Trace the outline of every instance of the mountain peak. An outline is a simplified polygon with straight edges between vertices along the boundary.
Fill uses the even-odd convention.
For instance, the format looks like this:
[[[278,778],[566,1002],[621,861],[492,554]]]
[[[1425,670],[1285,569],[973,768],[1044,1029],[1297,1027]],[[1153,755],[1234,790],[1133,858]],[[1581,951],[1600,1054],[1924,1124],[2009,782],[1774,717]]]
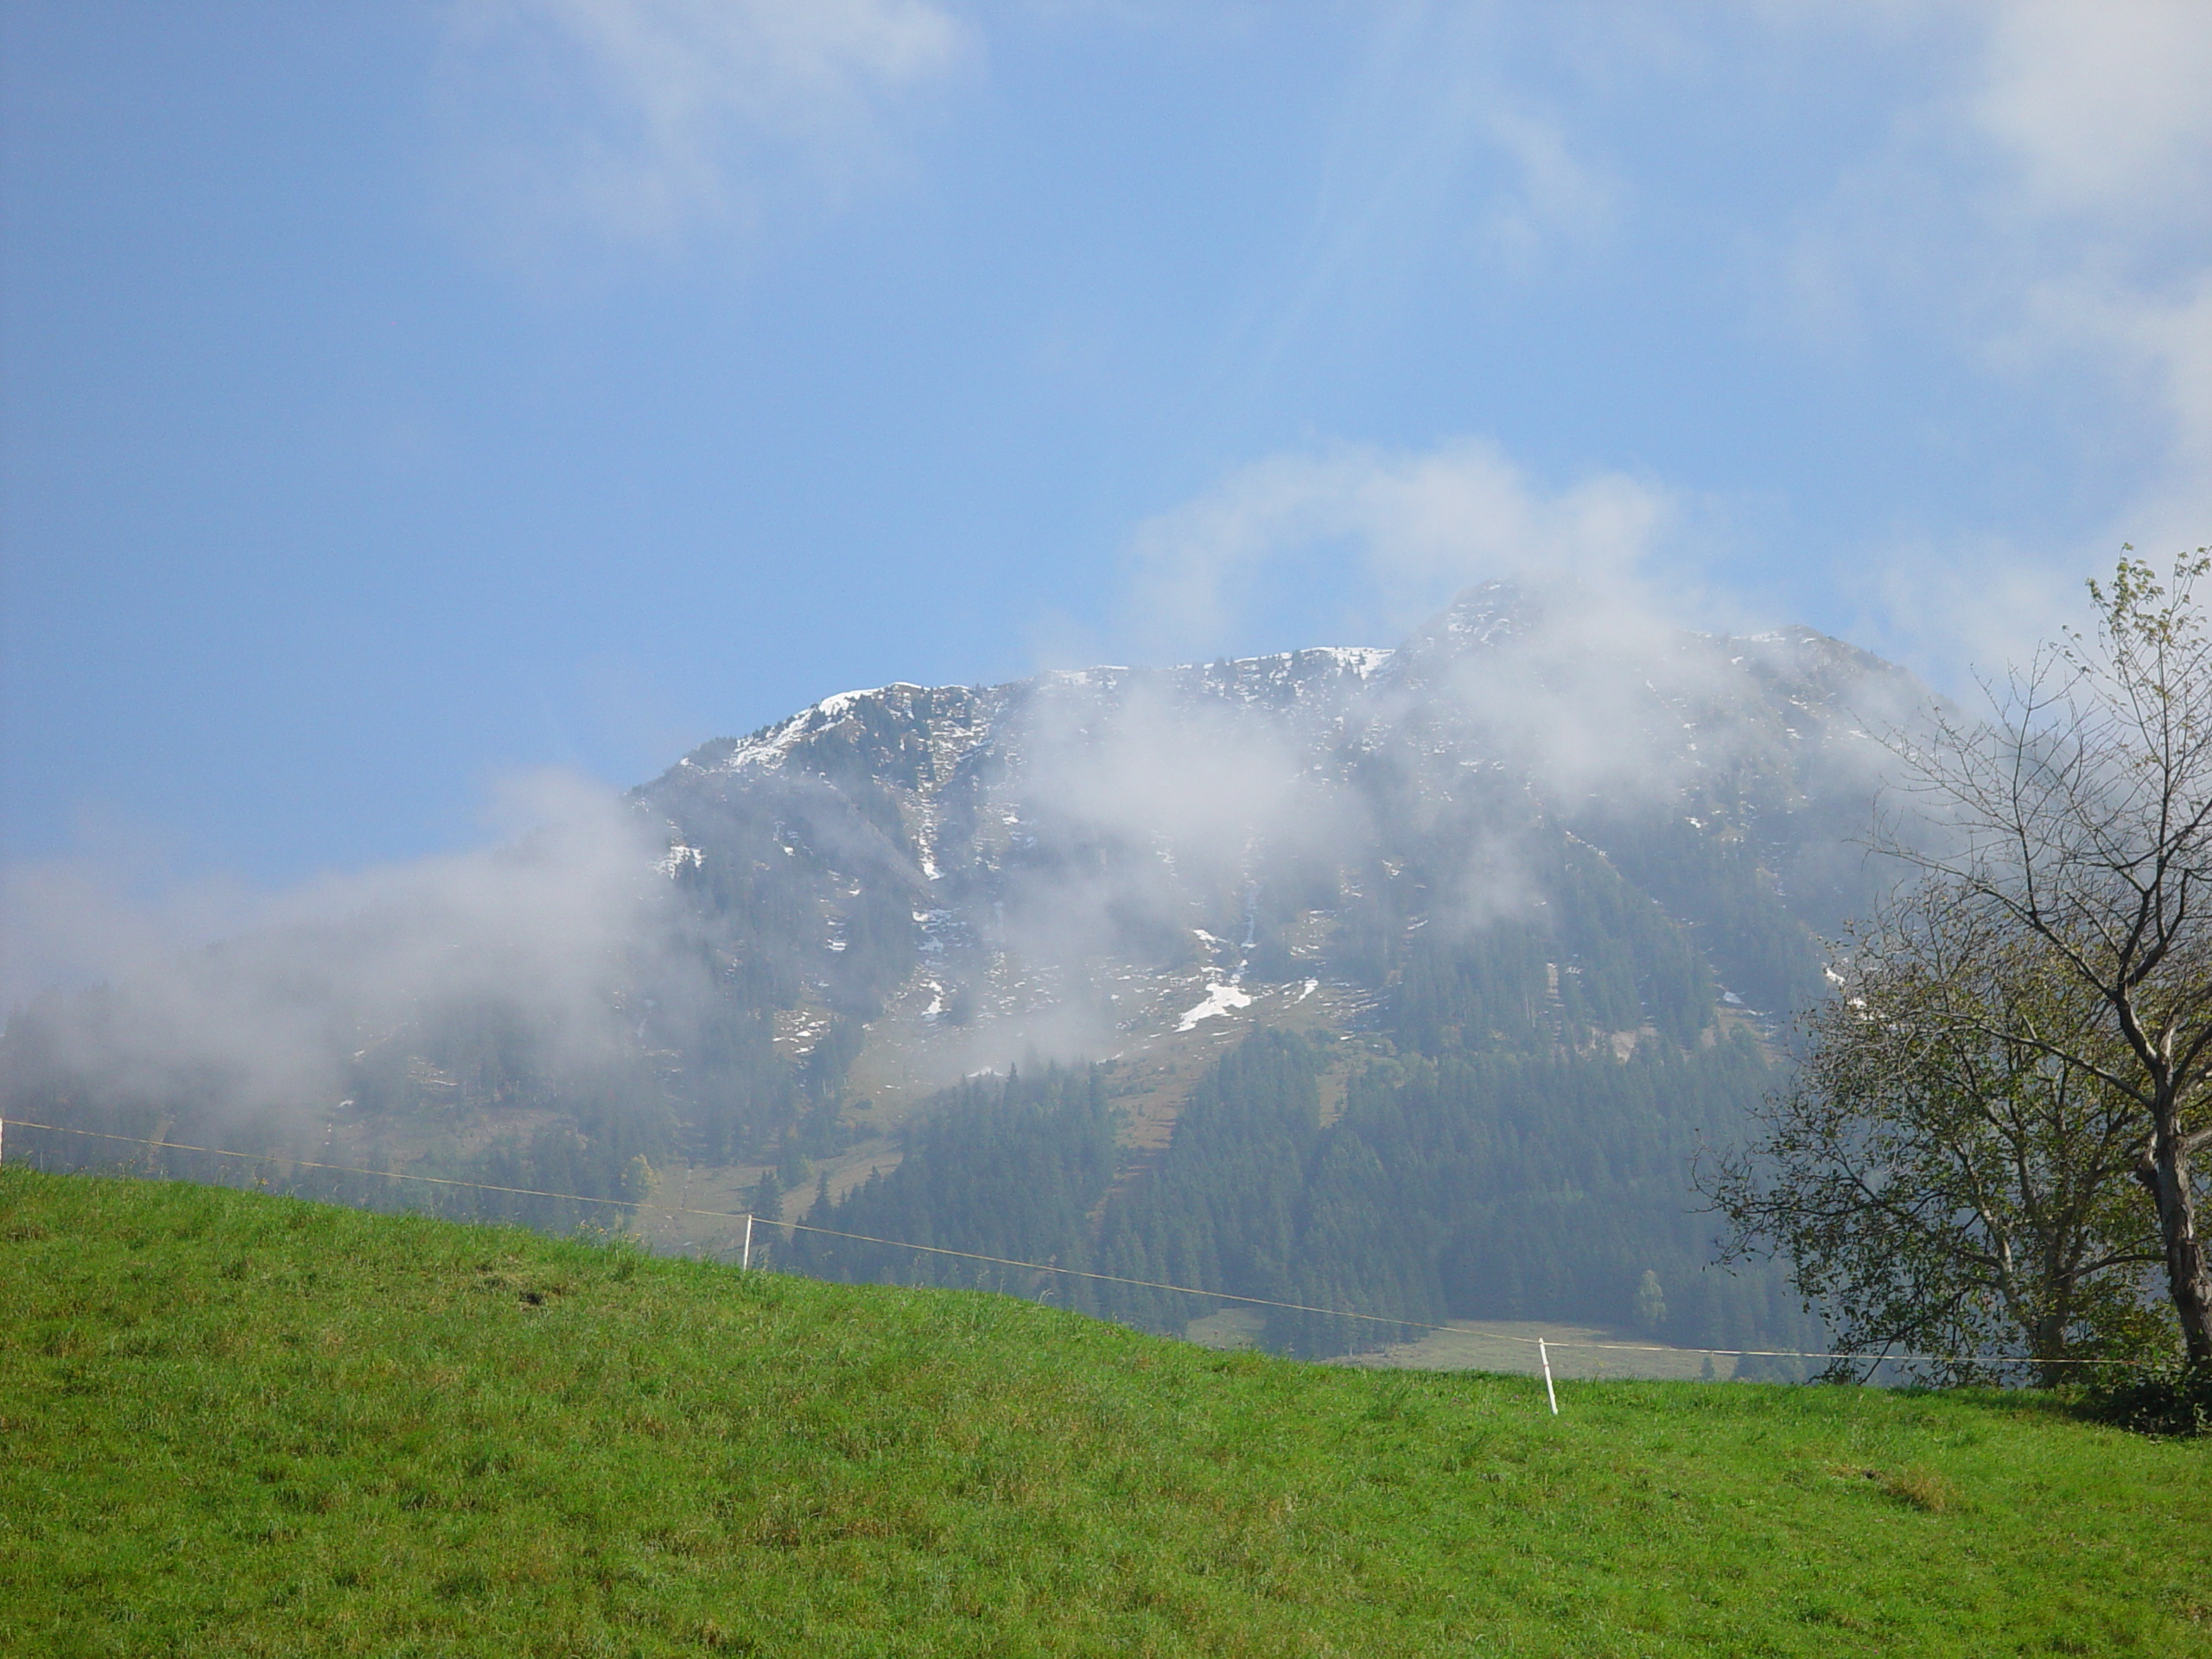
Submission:
[[[1486,582],[1466,588],[1455,595],[1442,618],[1443,625],[1453,638],[1471,644],[1491,644],[1534,628],[1545,620],[1548,608],[1541,594],[1518,580],[1504,579]],[[1571,579],[1567,587],[1579,588]]]

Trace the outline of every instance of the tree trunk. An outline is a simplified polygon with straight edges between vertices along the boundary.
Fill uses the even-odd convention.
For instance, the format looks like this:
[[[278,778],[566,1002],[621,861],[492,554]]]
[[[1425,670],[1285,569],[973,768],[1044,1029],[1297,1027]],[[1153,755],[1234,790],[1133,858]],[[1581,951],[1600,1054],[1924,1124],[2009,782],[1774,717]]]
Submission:
[[[2050,1313],[2029,1324],[2031,1352],[2038,1362],[2037,1369],[2040,1386],[2048,1389],[2074,1380],[2068,1373],[2074,1369],[2063,1363],[2066,1357],[2066,1320],[2062,1313]]]
[[[2194,1363],[2212,1364],[2212,1264],[2196,1226],[2196,1202],[2184,1151],[2182,1127],[2171,1111],[2160,1113],[2152,1144],[2136,1172],[2138,1179],[2149,1190],[2156,1202],[2172,1302],[2178,1317],[2189,1359]]]

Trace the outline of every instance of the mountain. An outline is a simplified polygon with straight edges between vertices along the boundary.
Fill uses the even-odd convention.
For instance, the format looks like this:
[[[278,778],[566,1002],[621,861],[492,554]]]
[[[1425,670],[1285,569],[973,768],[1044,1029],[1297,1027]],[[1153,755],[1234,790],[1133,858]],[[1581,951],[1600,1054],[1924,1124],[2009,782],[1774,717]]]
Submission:
[[[8,1116],[198,1143],[636,1202],[638,1225],[670,1243],[713,1243],[713,1224],[682,1211],[759,1209],[849,1231],[1398,1319],[1582,1317],[1713,1344],[1802,1335],[1802,1319],[1773,1275],[1710,1275],[1684,1166],[1700,1141],[1727,1138],[1774,1080],[1788,1014],[1821,988],[1821,943],[1872,897],[1859,852],[1885,753],[1874,737],[1925,699],[1901,670],[1805,628],[1738,639],[1657,627],[1590,589],[1473,588],[1394,651],[1332,647],[1162,670],[1102,667],[982,688],[895,685],[841,694],[745,737],[709,742],[627,797],[625,859],[587,861],[608,894],[584,946],[521,949],[514,929],[407,953],[382,942],[477,913],[456,901],[231,950],[187,975],[247,1031],[288,1030],[304,1057],[282,1072],[194,1052],[190,997],[123,986],[18,1014],[0,1051]],[[835,1276],[961,1279],[966,1266],[798,1236],[775,1243],[787,1264]],[[1215,1305],[1098,1287],[1077,1304],[1175,1331]],[[1347,1322],[1278,1312],[1257,1335],[1275,1346],[1324,1352],[1363,1340]],[[589,1208],[513,1195],[494,1207],[543,1225],[570,1225]]]
[[[748,737],[706,744],[632,798],[668,828],[664,867],[709,918],[734,917],[726,941],[747,968],[776,982],[789,1033],[812,1031],[837,1014],[909,1020],[921,1028],[1009,1024],[1033,1047],[1049,1028],[1114,1045],[1172,1011],[1186,988],[1332,978],[1376,993],[1394,982],[1408,929],[1475,930],[1558,902],[1561,985],[1544,989],[1573,1025],[1631,1031],[1663,1016],[1686,1038],[1700,1021],[1701,974],[1749,1005],[1782,1011],[1818,983],[1811,931],[1833,931],[1865,893],[1849,837],[1865,832],[1878,753],[1859,722],[1908,707],[1918,689],[1877,659],[1804,629],[1739,641],[1683,633],[1610,661],[1525,594],[1495,585],[1473,591],[1398,651],[1323,649],[1163,671],[1098,668],[978,690],[897,685],[839,695]],[[1681,978],[1639,1015],[1595,936],[1616,925],[1656,931],[1643,951],[1686,951]],[[1589,904],[1628,906],[1619,918],[1586,914]],[[966,1052],[1005,1059],[981,1038]]]

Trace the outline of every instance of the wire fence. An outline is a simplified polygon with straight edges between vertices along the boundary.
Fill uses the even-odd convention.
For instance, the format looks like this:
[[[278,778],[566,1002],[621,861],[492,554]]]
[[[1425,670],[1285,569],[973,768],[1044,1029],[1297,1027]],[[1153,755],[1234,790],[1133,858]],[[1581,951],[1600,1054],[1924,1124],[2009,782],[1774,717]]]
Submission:
[[[1094,1282],[1188,1295],[1193,1298],[1389,1326],[1395,1329],[1468,1335],[1468,1326],[1309,1305],[846,1231],[752,1213],[672,1205],[658,1206],[658,1213],[741,1223]],[[1526,1346],[1542,1357],[1548,1350],[1849,1363],[1854,1365],[1916,1364],[2138,1366],[2150,1362],[2121,1358],[1929,1354],[1911,1351],[1815,1352],[1799,1350],[1690,1347],[1479,1332],[1484,1340]],[[4,1156],[6,1129],[28,1129],[129,1144],[148,1154],[181,1152],[273,1166],[632,1210],[639,1206],[639,1200],[565,1192],[214,1147],[10,1118],[0,1123],[0,1156]]]

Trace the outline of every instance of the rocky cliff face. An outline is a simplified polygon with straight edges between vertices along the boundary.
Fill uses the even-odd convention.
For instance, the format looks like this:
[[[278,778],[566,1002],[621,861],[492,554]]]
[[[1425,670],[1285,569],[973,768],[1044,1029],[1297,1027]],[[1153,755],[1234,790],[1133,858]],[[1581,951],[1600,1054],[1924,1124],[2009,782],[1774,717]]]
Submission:
[[[1866,830],[1879,747],[1866,734],[1905,715],[1918,688],[1879,659],[1806,629],[1741,639],[1596,625],[1580,607],[1496,585],[1472,590],[1397,650],[1326,648],[1159,671],[1104,667],[979,689],[896,685],[838,695],[746,738],[708,743],[632,798],[668,828],[667,869],[733,956],[774,982],[790,1032],[837,1013],[893,1025],[950,1067],[1000,1062],[1027,1048],[1101,1054],[1208,1017],[1233,1021],[1284,988],[1357,1003],[1391,993],[1410,937],[1465,938],[1503,920],[1554,922],[1550,980],[1588,968],[1592,901],[1675,936],[1720,1003],[1779,1012],[1818,982],[1815,939],[1864,902],[1866,876],[1851,838]],[[1567,869],[1597,899],[1564,906],[1559,888]]]

